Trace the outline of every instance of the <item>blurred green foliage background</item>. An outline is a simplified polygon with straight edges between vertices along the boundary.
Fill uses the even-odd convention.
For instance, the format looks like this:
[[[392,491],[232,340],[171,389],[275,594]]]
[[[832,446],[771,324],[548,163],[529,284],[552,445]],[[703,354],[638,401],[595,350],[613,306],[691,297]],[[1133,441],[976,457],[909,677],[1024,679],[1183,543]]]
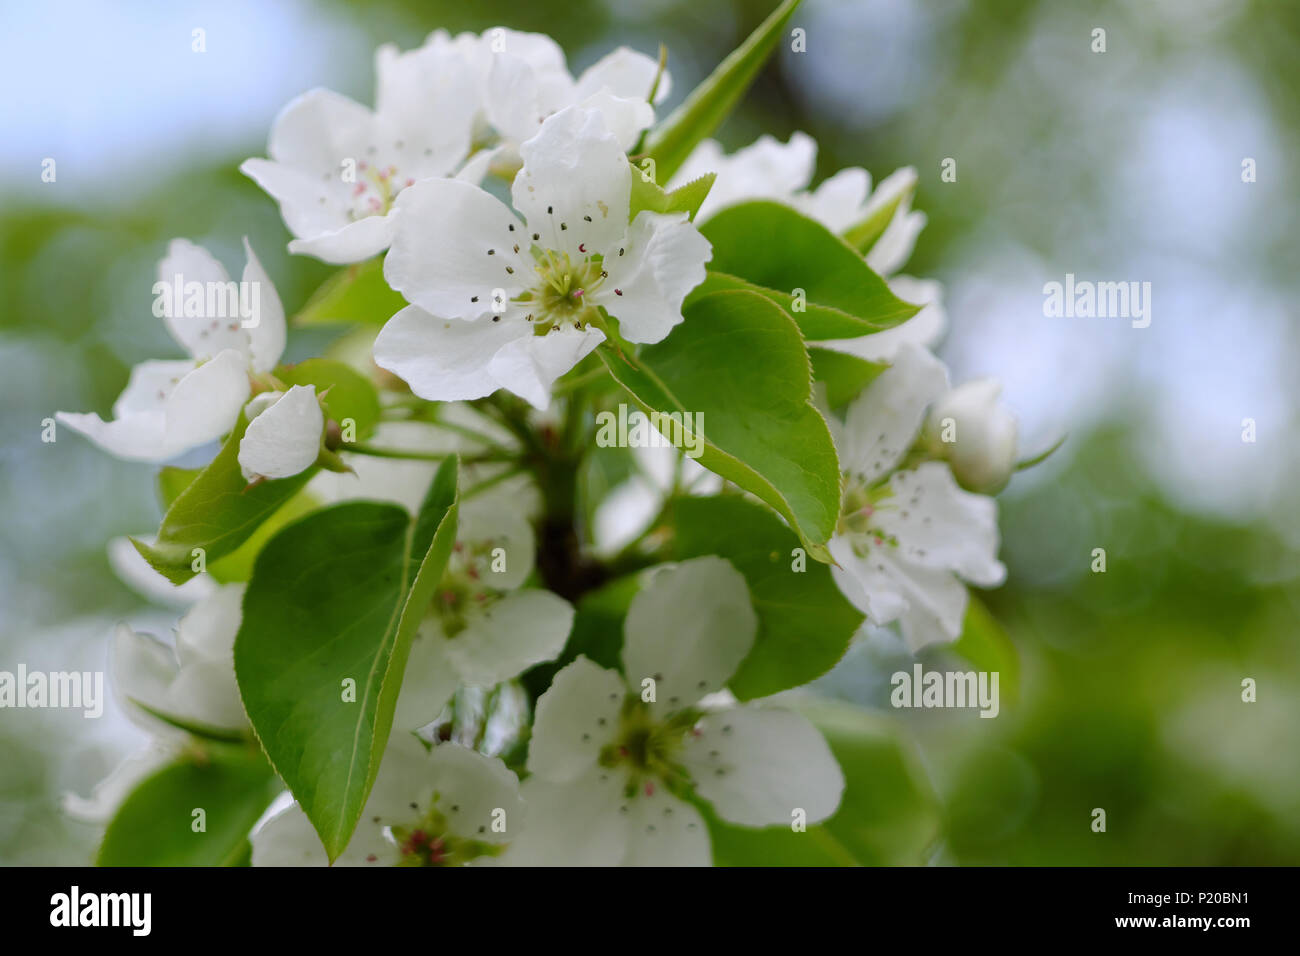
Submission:
[[[889,775],[861,809],[863,829],[881,833],[882,862],[1053,864],[1300,864],[1300,519],[1295,432],[1300,416],[1294,216],[1300,187],[1287,169],[1300,129],[1300,4],[1203,0],[1063,4],[1045,0],[808,0],[793,22],[807,30],[807,53],[782,52],[719,136],[728,148],[802,128],[820,140],[819,175],[862,164],[878,179],[907,163],[921,172],[917,205],[931,217],[906,272],[946,282],[951,333],[943,351],[958,381],[987,373],[1003,379],[1029,453],[1068,431],[1067,445],[1043,467],[1018,477],[1000,499],[1009,584],[985,597],[1020,656],[1020,693],[998,716],[890,709],[888,675],[912,662],[887,633],[865,638],[818,690],[878,711],[882,731],[901,743],[928,799]],[[331,270],[314,260],[289,257],[276,206],[235,169],[244,157],[262,154],[271,117],[294,93],[322,84],[371,102],[371,49],[383,41],[413,47],[434,27],[480,30],[497,24],[552,33],[579,70],[618,42],[650,52],[666,43],[676,102],[769,11],[767,0],[535,0],[531,4],[306,0],[290,3],[52,3],[0,13],[5,140],[0,150],[0,514],[0,669],[103,669],[112,622],[125,616],[164,631],[174,615],[148,609],[109,570],[104,542],[157,525],[152,468],[113,461],[67,431],[43,445],[40,423],[57,409],[108,411],[134,362],[179,354],[150,310],[154,265],[169,237],[188,236],[237,267],[240,236],[248,234],[291,313]],[[142,739],[113,706],[100,722],[57,711],[0,712],[0,863],[82,863],[90,858],[98,833],[61,815],[60,794],[88,789]],[[1065,275],[1154,282],[1153,326],[1134,330],[1123,320],[1045,319],[1040,287]],[[310,355],[329,333],[298,331],[287,358]],[[58,160],[58,182],[40,182],[42,158]],[[206,29],[208,53],[191,53],[191,28]],[[957,159],[958,182],[940,182],[940,162]],[[1241,182],[1242,158],[1257,160],[1258,182]],[[1241,681],[1257,680],[1258,702],[1242,703]],[[1096,547],[1108,552],[1104,575],[1088,570]],[[1091,52],[1093,28],[1107,30],[1107,52]],[[1257,420],[1258,441],[1240,440],[1245,417]],[[1107,832],[1091,831],[1093,808],[1106,809]]]

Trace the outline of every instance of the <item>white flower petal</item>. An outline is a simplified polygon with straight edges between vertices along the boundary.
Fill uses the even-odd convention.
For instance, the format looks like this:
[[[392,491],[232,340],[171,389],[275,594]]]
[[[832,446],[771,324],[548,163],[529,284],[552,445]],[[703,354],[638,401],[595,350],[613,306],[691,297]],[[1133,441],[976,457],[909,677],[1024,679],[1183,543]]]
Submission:
[[[517,676],[535,664],[555,659],[564,648],[573,623],[574,610],[568,602],[549,591],[530,589],[507,594],[484,610],[473,610],[467,613],[466,629],[447,640],[444,652],[451,661],[462,683],[474,686],[489,687]]]
[[[286,225],[295,237],[314,237],[339,231],[352,221],[349,214],[352,205],[349,185],[343,181],[341,159],[316,161],[309,167],[298,167],[262,158],[249,158],[238,168],[277,202]]]
[[[993,498],[965,491],[957,485],[947,465],[932,461],[921,464],[916,470],[896,473],[889,481],[894,495],[882,503],[873,517],[876,527],[897,538],[899,555],[911,563],[955,572],[972,583],[987,587],[1001,584],[1007,572],[996,557],[998,546],[997,507]]]
[[[603,91],[619,97],[648,101],[659,68],[657,60],[625,46],[620,46],[597,61],[579,76],[576,83],[575,98],[580,100]],[[670,93],[670,77],[665,70],[656,91],[655,102],[662,102]]]
[[[793,204],[800,212],[825,226],[829,230],[839,235],[864,218],[871,183],[870,176],[864,169],[855,167],[841,170],[826,179],[812,192],[799,194],[793,197]]]
[[[73,413],[60,411],[56,413],[56,421],[83,435],[102,449],[119,458],[130,461],[163,462],[181,452],[167,445],[164,437],[165,417],[162,412],[140,412],[121,419],[106,422],[96,413]]]
[[[240,730],[248,727],[248,719],[242,705],[233,667],[233,658],[227,662],[204,660],[182,666],[156,708],[162,713],[209,727]]]
[[[172,649],[151,635],[136,632],[129,625],[119,624],[115,630],[111,652],[112,684],[125,700],[140,703],[155,709],[164,710],[163,704],[170,686],[179,670],[175,655]],[[155,726],[149,718],[141,717],[135,707],[127,707],[127,714],[136,722],[149,727]]]
[[[626,689],[619,673],[596,665],[583,655],[556,673],[549,689],[538,700],[527,762],[529,772],[556,782],[572,782],[595,765],[601,748],[612,740],[616,732]]]
[[[871,547],[869,539],[862,537],[855,540],[836,533],[827,545],[837,564],[831,566],[831,573],[841,593],[859,610],[868,616],[873,624],[884,625],[896,620],[907,610],[908,603],[896,582],[896,577],[882,558],[883,550]]]
[[[376,115],[381,125],[387,128],[393,138],[391,145],[402,162],[399,168],[402,175],[418,179],[449,174],[468,155],[474,114],[478,107],[477,89],[463,58],[456,53],[427,46],[401,54],[392,44],[380,46],[376,54]]]
[[[905,264],[914,248],[917,238],[927,222],[927,218],[923,212],[905,211],[902,205],[900,210],[866,255],[867,264],[881,276],[890,276]]]
[[[234,349],[227,349],[182,378],[165,403],[165,439],[168,446],[177,451],[197,447],[224,435],[232,429],[244,404],[248,400],[250,388],[245,357]]]
[[[284,350],[287,335],[284,309],[275,287],[256,256],[248,240],[245,236],[243,240],[246,256],[246,263],[242,278],[243,282],[250,283],[258,304],[255,324],[244,326],[248,338],[251,368],[256,372],[269,372],[276,366]]]
[[[597,767],[572,782],[558,783],[535,776],[524,781],[521,788],[528,818],[527,824],[501,857],[502,864],[513,866],[611,866],[620,864],[626,853],[628,821],[620,809],[624,805],[621,776]]]
[[[544,335],[528,335],[514,338],[506,342],[488,362],[488,372],[500,386],[525,399],[538,409],[544,411],[550,403],[551,389],[556,379],[573,368],[605,339],[604,332],[589,326],[580,330],[570,325],[554,327]]]
[[[328,856],[313,826],[299,805],[296,802],[263,822],[251,836],[252,850],[252,865],[258,867],[323,867],[328,865]],[[382,831],[359,824],[357,830],[344,853],[335,863],[341,866],[394,865],[400,857],[398,849],[383,839]]]
[[[457,536],[458,542],[481,548],[489,546],[493,549],[477,567],[482,584],[498,592],[513,590],[521,586],[534,568],[536,553],[535,536],[526,512],[512,503],[505,507],[499,502],[484,503],[478,498],[467,501],[461,510]],[[493,564],[499,560],[499,570],[493,570]]]
[[[642,131],[654,123],[654,109],[643,98],[618,97],[605,90],[580,99],[576,104],[577,108],[597,112],[601,117],[604,125],[625,152],[634,147]]]
[[[306,237],[293,239],[289,244],[289,251],[294,254],[309,255],[331,264],[341,265],[364,261],[380,253],[392,243],[395,234],[396,214],[395,210],[385,215],[375,215],[364,217],[333,230]]]
[[[629,804],[626,854],[622,862],[623,866],[710,866],[712,861],[711,845],[706,825],[701,815],[694,807],[672,795],[665,788],[656,788],[652,795],[638,794]]]
[[[275,479],[293,476],[310,467],[319,456],[324,417],[313,386],[295,385],[274,404],[251,421],[240,443],[238,460],[245,478],[251,480],[256,477]]]
[[[803,810],[809,823],[819,822],[836,812],[845,785],[842,773],[822,734],[802,716],[786,710],[749,706],[708,715],[697,726],[698,734],[688,735],[684,761],[693,778],[696,792],[712,803],[719,816],[728,821],[747,826],[790,825],[795,810]]]
[[[609,276],[594,299],[619,321],[619,332],[630,341],[638,343],[660,342],[683,319],[681,309],[685,295],[706,279],[705,263],[711,259],[711,245],[683,213],[670,215],[641,211],[629,227],[624,245],[626,256],[606,256],[605,263]]]
[[[921,566],[893,556],[886,560],[886,566],[905,595],[909,607],[900,617],[900,629],[908,646],[914,653],[931,644],[953,642],[960,636],[969,598],[967,588],[949,571]]]
[[[926,351],[911,345],[903,345],[898,351],[894,364],[871,383],[861,396],[849,406],[845,423],[846,447],[841,448],[841,468],[867,482],[873,481],[893,468],[909,450],[921,428],[926,408],[947,390],[947,372],[943,365]]]
[[[495,289],[498,296],[508,300],[518,295],[535,275],[532,261],[523,259],[529,244],[523,225],[506,206],[481,188],[459,180],[435,179],[415,183],[400,194],[395,205],[397,215],[392,247],[384,262],[384,275],[390,286],[404,295],[410,302],[435,315],[450,319],[474,319],[492,314]],[[517,244],[523,252],[513,252]]]
[[[224,266],[207,250],[185,239],[173,239],[158,266],[157,278],[159,283],[172,290],[164,301],[170,305],[163,317],[169,331],[175,340],[197,359],[210,358],[225,349],[233,349],[247,356],[248,344],[237,313],[230,314],[231,292],[235,288]],[[179,278],[181,294],[178,300],[174,292]],[[232,300],[238,305],[237,289]]]
[[[628,225],[632,171],[623,147],[608,129],[599,113],[571,106],[546,119],[537,134],[522,144],[520,150],[524,163],[512,186],[513,205],[526,219],[529,234],[539,234],[538,244],[548,250],[566,253],[576,262],[593,253],[604,253],[606,260],[615,258]]]
[[[416,395],[427,400],[444,402],[477,399],[491,394],[503,386],[490,367],[497,354],[512,341],[533,339],[532,327],[513,311],[508,311],[496,322],[486,319],[471,321],[438,317],[416,306],[410,306],[401,310],[386,323],[375,340],[373,356],[376,364],[406,381]]]
[[[625,623],[624,670],[630,687],[639,687],[647,677],[655,680],[656,700],[650,708],[659,715],[687,708],[706,694],[722,688],[751,649],[757,630],[757,619],[744,577],[726,560],[709,555],[659,569],[631,602]]]
[[[739,203],[762,199],[791,203],[795,195],[806,188],[813,174],[817,147],[813,138],[801,132],[794,132],[785,145],[767,134],[729,156],[724,155],[717,143],[706,139],[671,180],[671,186],[681,185],[708,172],[715,172],[718,176],[697,215],[697,221],[703,222],[722,209]]]
[[[180,381],[198,367],[193,360],[153,360],[140,363],[133,367],[126,387],[113,404],[113,418],[120,419],[140,412],[163,412],[166,407],[166,400],[173,392]]]
[[[508,143],[517,144],[533,135],[550,111],[552,104],[544,103],[537,72],[525,60],[507,55],[498,55],[493,59],[484,89],[485,111],[491,126],[497,130]]]
[[[312,172],[323,178],[327,173],[340,182],[341,164],[344,159],[363,159],[374,128],[374,115],[369,109],[347,97],[327,89],[316,88],[301,95],[288,103],[273,122],[268,147],[268,155],[277,162]]]
[[[427,621],[422,623],[412,641],[400,691],[394,721],[394,732],[417,730],[436,720],[456,691],[459,681],[453,664],[446,652],[447,640],[435,622]]]
[[[177,656],[182,667],[200,661],[226,663],[233,673],[233,645],[242,619],[242,602],[246,584],[234,583],[217,587],[212,594],[197,602],[179,622],[176,631]]]
[[[173,761],[183,745],[179,736],[175,738],[154,738],[144,750],[127,756],[105,778],[95,785],[88,799],[73,793],[64,793],[61,803],[62,810],[71,817],[84,822],[106,824],[111,820],[122,803],[140,782]]]
[[[444,743],[434,747],[428,757],[429,781],[438,796],[436,805],[446,820],[450,831],[457,836],[495,844],[507,843],[524,830],[525,818],[518,779],[499,758],[487,756],[455,743]],[[496,819],[502,819],[505,829],[499,832],[493,825]]]

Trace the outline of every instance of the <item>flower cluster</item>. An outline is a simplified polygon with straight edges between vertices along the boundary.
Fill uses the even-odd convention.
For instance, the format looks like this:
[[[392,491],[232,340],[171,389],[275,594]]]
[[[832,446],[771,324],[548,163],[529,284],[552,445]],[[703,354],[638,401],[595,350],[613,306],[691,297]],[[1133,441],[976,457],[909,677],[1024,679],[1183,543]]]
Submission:
[[[379,49],[374,109],[321,89],[294,99],[273,123],[267,155],[240,168],[278,203],[295,252],[344,266],[291,322],[249,243],[241,283],[202,247],[177,238],[159,264],[156,314],[189,357],[137,365],[111,419],[59,412],[58,420],[124,460],[161,463],[165,514],[158,533],[111,545],[114,568],[149,598],[188,607],[170,644],[121,625],[113,641],[114,687],[155,743],[69,811],[116,824],[129,813],[180,814],[153,780],[184,766],[254,816],[167,851],[196,863],[250,859],[254,865],[711,864],[717,835],[833,826],[848,778],[798,689],[834,665],[863,623],[897,626],[912,649],[959,637],[969,592],[1002,581],[994,499],[1015,466],[1016,429],[990,382],[949,389],[946,368],[929,352],[947,325],[937,284],[899,274],[925,219],[911,208],[917,173],[902,169],[875,186],[864,169],[845,169],[810,190],[816,144],[802,133],[783,144],[767,136],[729,156],[708,138],[710,110],[656,115],[671,86],[662,61],[620,48],[575,77],[552,39],[495,27],[479,35],[435,33],[417,50]],[[752,77],[797,3],[788,3],[691,98],[696,104]],[[594,419],[631,402],[666,439],[661,447],[596,449]],[[354,323],[322,357],[282,364],[289,328],[311,320]],[[778,230],[789,243],[789,258],[749,255],[746,241]],[[818,559],[772,577],[780,547]],[[809,290],[806,304],[781,286],[788,274]],[[736,546],[749,533],[780,546]],[[810,615],[792,625],[782,601]]]

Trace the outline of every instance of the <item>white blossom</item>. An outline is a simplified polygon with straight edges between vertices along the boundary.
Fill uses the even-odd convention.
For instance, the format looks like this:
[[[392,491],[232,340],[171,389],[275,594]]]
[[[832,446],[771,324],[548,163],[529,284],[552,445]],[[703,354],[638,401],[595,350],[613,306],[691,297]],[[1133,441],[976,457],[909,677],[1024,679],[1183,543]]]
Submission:
[[[126,388],[113,405],[113,420],[106,422],[97,414],[57,412],[57,420],[84,435],[110,454],[132,461],[163,462],[222,437],[233,428],[251,391],[250,377],[273,370],[285,346],[286,330],[283,308],[273,286],[245,238],[246,265],[241,279],[257,298],[257,322],[246,326],[239,316],[216,315],[186,294],[183,301],[170,301],[162,315],[173,338],[192,356],[187,360],[146,361],[134,367]],[[188,287],[195,283],[204,290],[225,290],[234,287],[224,267],[205,249],[182,239],[175,239],[158,268],[159,288]]]
[[[395,732],[387,744],[378,775],[352,838],[335,866],[449,866],[470,864],[495,855],[525,824],[517,777],[499,760],[451,742],[429,748],[409,733]],[[328,857],[306,814],[296,802],[263,822],[251,835],[253,866],[327,866]]]
[[[828,547],[836,562],[831,572],[842,593],[877,626],[897,620],[911,649],[957,639],[969,598],[963,580],[982,587],[994,587],[1005,579],[1005,568],[997,559],[998,537],[994,499],[961,490],[946,463],[930,460],[910,469],[903,464],[918,437],[927,408],[947,393],[947,372],[941,363],[922,349],[909,345],[900,349],[893,365],[879,376],[849,408],[843,425],[828,415],[846,477],[842,515]]]
[[[580,657],[560,671],[538,703],[523,792],[530,823],[502,859],[514,865],[708,865],[712,856],[704,819],[684,797],[692,792],[710,803],[723,820],[746,826],[789,825],[802,811],[808,823],[823,820],[837,809],[845,781],[825,740],[807,720],[791,711],[752,704],[707,713],[700,705],[703,698],[722,689],[751,648],[758,624],[744,579],[726,560],[704,557],[659,569],[633,600],[624,625],[623,675]]]
[[[241,606],[245,585],[229,583],[195,603],[177,625],[174,645],[169,645],[152,636],[136,632],[126,624],[117,626],[112,651],[113,683],[128,704],[127,713],[142,726],[157,733],[170,727],[159,715],[187,726],[237,733],[248,727],[235,676],[233,650],[241,619]]]
[[[571,630],[574,612],[568,602],[548,590],[522,587],[533,571],[536,546],[533,531],[524,513],[500,498],[471,501],[462,509],[453,552],[434,597],[432,610],[414,636],[398,701],[394,726],[413,731],[434,721],[459,686],[489,687],[514,678],[535,664],[554,659],[562,650]]]
[[[478,91],[463,57],[451,51],[424,48],[404,53],[387,44],[376,53],[377,94],[374,111],[328,89],[313,89],[290,102],[274,121],[268,144],[269,159],[249,158],[239,168],[276,199],[293,238],[288,249],[336,264],[359,262],[384,251],[392,237],[395,199],[411,184],[426,178],[454,175],[469,155]],[[472,167],[462,172],[476,182],[484,170]]]
[[[539,133],[521,147],[525,164],[513,182],[513,203],[522,219],[489,193],[466,183],[439,179],[418,184],[401,195],[396,236],[384,266],[386,280],[413,304],[390,319],[374,342],[375,363],[404,379],[418,396],[437,401],[473,400],[505,387],[542,410],[549,403],[551,384],[605,340],[609,319],[616,319],[621,337],[636,343],[657,343],[682,321],[681,306],[686,294],[703,280],[711,248],[685,215],[641,211],[629,222],[632,170],[621,146],[595,112],[570,107],[545,120]]]

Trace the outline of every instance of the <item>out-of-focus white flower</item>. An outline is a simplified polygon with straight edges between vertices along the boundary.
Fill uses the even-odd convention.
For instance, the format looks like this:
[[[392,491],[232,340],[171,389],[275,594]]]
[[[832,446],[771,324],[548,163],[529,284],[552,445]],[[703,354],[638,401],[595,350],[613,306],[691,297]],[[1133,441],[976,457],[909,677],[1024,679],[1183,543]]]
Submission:
[[[989,495],[995,494],[1005,486],[1015,468],[1017,457],[1017,421],[1008,409],[998,401],[1002,384],[992,379],[980,379],[961,384],[937,401],[931,409],[928,428],[937,448],[941,449],[959,483],[968,490]]]
[[[838,807],[844,784],[841,772],[822,735],[800,715],[754,704],[705,713],[700,700],[723,687],[753,645],[757,622],[744,578],[724,559],[703,557],[658,570],[632,602],[625,623],[624,676],[581,657],[560,671],[538,703],[523,792],[529,815],[528,825],[502,858],[503,863],[522,865],[709,865],[711,844],[701,814],[683,797],[692,792],[708,801],[723,820],[746,826],[788,825],[800,809],[809,823],[828,818]]]
[[[395,727],[413,731],[434,721],[459,686],[489,687],[514,678],[533,665],[555,658],[562,651],[572,627],[574,612],[568,602],[548,590],[521,587],[533,570],[536,546],[532,528],[524,514],[498,498],[495,502],[469,501],[462,510],[453,552],[433,600],[433,608],[413,639],[396,710]]]
[[[114,456],[132,461],[163,462],[219,438],[231,430],[251,392],[250,376],[273,370],[284,350],[286,335],[284,312],[276,291],[245,238],[246,263],[239,291],[224,268],[208,251],[184,239],[175,239],[159,264],[157,289],[164,287],[169,305],[159,313],[173,337],[193,357],[189,360],[147,361],[134,367],[126,388],[113,406],[113,420],[105,423],[98,414],[57,412],[57,420],[77,431]],[[256,321],[227,314],[231,300],[248,302],[248,295],[256,296]],[[200,289],[195,300],[187,290],[178,302],[170,289]],[[209,303],[224,303],[221,309],[209,309]]]
[[[947,374],[943,364],[923,350],[911,345],[901,348],[893,363],[849,407],[844,424],[828,415],[846,480],[841,518],[828,547],[837,563],[830,570],[845,596],[877,626],[897,620],[911,649],[957,639],[969,598],[963,580],[984,587],[993,587],[1005,580],[1005,567],[997,560],[998,538],[995,500],[959,489],[947,464],[932,460],[898,471],[918,437],[927,408],[947,393]]]
[[[622,147],[597,112],[570,107],[545,120],[539,133],[521,147],[525,164],[513,182],[513,205],[524,217],[522,221],[499,200],[476,186],[451,180],[429,180],[406,191],[398,201],[397,232],[384,266],[386,280],[413,304],[390,319],[374,342],[375,363],[404,379],[418,396],[435,401],[469,400],[506,388],[540,409],[547,407],[553,382],[605,340],[606,316],[617,320],[621,337],[636,343],[660,342],[682,320],[681,307],[685,295],[703,280],[711,248],[685,215],[642,211],[629,223],[632,171]]]
[[[838,235],[892,205],[896,206],[887,224],[865,255],[868,265],[888,282],[892,291],[905,301],[925,306],[916,315],[892,329],[852,339],[818,341],[814,345],[873,361],[889,361],[904,342],[932,347],[947,329],[940,284],[896,274],[909,257],[927,217],[911,208],[911,199],[918,179],[913,167],[900,168],[878,183],[873,192],[870,174],[858,167],[843,169],[823,181],[814,190],[809,188],[815,169],[817,144],[809,135],[796,131],[785,144],[766,134],[748,146],[727,156],[714,140],[705,140],[695,149],[669,183],[673,189],[712,171],[716,179],[696,218],[702,224],[720,210],[744,202],[764,199],[789,205]]]
[[[524,827],[524,811],[517,778],[498,758],[489,757],[453,742],[428,748],[409,733],[395,732],[388,742],[376,780],[348,847],[334,864],[345,866],[450,866],[467,864],[493,856]],[[295,803],[263,822],[251,836],[253,866],[327,866],[328,857],[305,812]]]
[[[248,725],[236,681],[233,656],[234,641],[240,625],[244,584],[229,584],[197,602],[177,625],[174,647],[146,634],[137,633],[124,623],[117,628],[112,649],[113,684],[129,705],[126,713],[148,730],[157,731],[171,726],[154,715],[171,718],[183,725],[235,733],[246,730]]]
[[[274,121],[268,144],[269,159],[249,158],[239,168],[278,201],[286,225],[295,237],[288,246],[291,252],[311,255],[334,264],[364,261],[387,248],[392,236],[395,198],[407,187],[422,179],[456,174],[470,152],[472,126],[479,94],[464,57],[452,51],[427,47],[404,53],[387,44],[376,53],[377,94],[374,111],[327,89],[313,89],[290,102]],[[476,182],[484,170],[473,168],[462,171]]]

